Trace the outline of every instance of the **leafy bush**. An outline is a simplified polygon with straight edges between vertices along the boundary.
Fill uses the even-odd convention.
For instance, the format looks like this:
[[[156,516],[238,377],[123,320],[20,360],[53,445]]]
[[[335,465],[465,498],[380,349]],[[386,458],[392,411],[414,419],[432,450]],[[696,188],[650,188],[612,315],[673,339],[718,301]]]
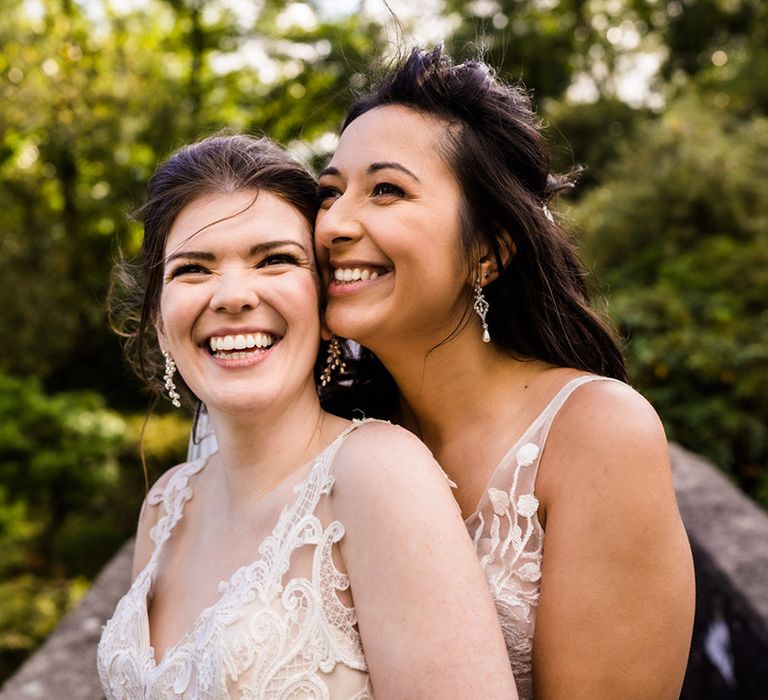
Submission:
[[[143,437],[143,450],[150,476],[160,473],[169,467],[184,460],[191,428],[191,422],[184,414],[176,411],[168,413],[151,415],[148,420],[144,415],[132,415],[125,418],[129,436],[128,449],[124,451],[126,460],[130,461],[132,454],[134,461],[138,455],[138,447]]]
[[[0,682],[12,672],[53,630],[63,615],[73,608],[87,590],[88,584],[84,578],[50,580],[29,574],[24,574],[7,581],[0,581],[0,600],[4,601],[0,609]]]
[[[47,396],[37,381],[0,375],[0,602],[0,681],[43,641],[60,619],[77,602],[93,576],[133,532],[146,485],[139,455],[139,445],[143,416],[122,417],[106,408],[100,396],[90,393],[65,393]],[[144,448],[152,478],[184,458],[190,421],[176,413],[151,418],[145,432]]]
[[[660,120],[647,123],[624,147],[601,184],[576,205],[571,213],[585,227],[585,249],[610,297],[609,311],[628,339],[626,351],[633,380],[660,412],[671,438],[706,456],[736,476],[743,487],[768,505],[768,365],[768,188],[768,119],[741,121],[725,113],[704,108],[698,98],[692,97],[674,104]]]
[[[125,423],[120,417],[104,408],[101,398],[91,393],[68,393],[50,397],[44,395],[37,381],[0,375],[0,483],[16,509],[25,513],[31,522],[38,523],[37,546],[39,557],[34,568],[51,572],[53,540],[68,516],[77,511],[87,511],[95,505],[103,504],[106,494],[118,481],[118,450],[125,440]]]

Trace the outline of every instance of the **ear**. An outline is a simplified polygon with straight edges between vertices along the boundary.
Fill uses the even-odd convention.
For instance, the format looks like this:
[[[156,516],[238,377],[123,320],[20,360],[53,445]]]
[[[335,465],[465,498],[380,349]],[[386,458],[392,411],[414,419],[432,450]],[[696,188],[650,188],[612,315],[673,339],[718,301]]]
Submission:
[[[166,338],[165,339],[164,328],[162,323],[162,319],[158,316],[154,322],[154,326],[158,342],[161,352],[165,353],[167,349]]]
[[[516,244],[510,235],[505,230],[500,232],[497,238],[499,245],[499,256],[501,259],[501,267],[499,267],[499,261],[490,246],[485,245],[480,252],[480,256],[472,284],[476,284],[478,276],[480,279],[480,285],[483,286],[493,281],[498,277],[502,270],[509,266],[516,252]]]

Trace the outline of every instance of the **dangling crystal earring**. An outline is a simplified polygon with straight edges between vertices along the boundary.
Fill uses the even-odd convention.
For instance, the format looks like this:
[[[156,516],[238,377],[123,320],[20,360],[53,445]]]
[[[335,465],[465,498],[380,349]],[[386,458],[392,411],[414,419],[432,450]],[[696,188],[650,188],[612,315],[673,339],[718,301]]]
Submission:
[[[482,339],[484,343],[489,343],[491,339],[486,318],[487,313],[489,309],[489,302],[484,298],[483,290],[480,284],[480,278],[479,275],[474,286],[474,301],[473,308],[480,318],[483,329]]]
[[[342,358],[342,354],[341,345],[337,337],[333,335],[328,346],[325,364],[320,375],[320,382],[322,387],[326,386],[330,383],[333,371],[337,368],[340,373],[344,373],[347,368]]]
[[[179,408],[181,407],[180,396],[176,389],[176,388],[173,378],[176,371],[176,365],[169,352],[165,351],[164,350],[163,355],[165,359],[165,372],[163,377],[165,389],[167,390],[169,399],[174,407]]]

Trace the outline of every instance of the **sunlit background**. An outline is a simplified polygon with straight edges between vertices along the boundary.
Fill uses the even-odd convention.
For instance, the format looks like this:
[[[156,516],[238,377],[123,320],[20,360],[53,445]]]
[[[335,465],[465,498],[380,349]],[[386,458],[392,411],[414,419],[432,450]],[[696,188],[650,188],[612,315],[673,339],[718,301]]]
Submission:
[[[555,207],[571,228],[596,279],[595,298],[622,330],[634,384],[658,407],[671,438],[711,459],[762,505],[768,504],[768,119],[768,3],[757,0],[485,0],[262,2],[228,0],[0,0],[0,682],[42,641],[132,530],[145,487],[138,446],[147,398],[131,378],[106,323],[104,307],[110,267],[119,250],[135,252],[140,231],[129,219],[158,160],[191,139],[225,128],[269,134],[316,167],[334,147],[336,130],[354,93],[364,88],[370,63],[405,44],[442,42],[459,58],[483,54],[507,80],[522,79],[531,91],[553,147],[555,170],[586,166],[578,189]],[[150,480],[183,456],[190,417],[162,406],[149,422],[144,440]]]

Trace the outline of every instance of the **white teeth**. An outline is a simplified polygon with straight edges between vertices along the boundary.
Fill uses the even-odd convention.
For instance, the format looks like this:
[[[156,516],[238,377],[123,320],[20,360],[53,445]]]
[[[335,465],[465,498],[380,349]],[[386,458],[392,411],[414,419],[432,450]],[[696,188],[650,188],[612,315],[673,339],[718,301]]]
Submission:
[[[269,347],[274,343],[273,338],[271,335],[263,333],[256,333],[255,346],[257,347],[264,348]]]
[[[242,334],[222,336],[214,336],[209,339],[209,347],[211,351],[215,353],[223,351],[262,349],[270,347],[274,343],[274,339],[271,334],[260,332],[252,334]],[[235,352],[227,355],[230,359],[238,356],[247,354]]]
[[[333,273],[334,279],[339,282],[349,282],[362,280],[364,281],[377,279],[379,275],[379,272],[366,268],[336,268]]]

